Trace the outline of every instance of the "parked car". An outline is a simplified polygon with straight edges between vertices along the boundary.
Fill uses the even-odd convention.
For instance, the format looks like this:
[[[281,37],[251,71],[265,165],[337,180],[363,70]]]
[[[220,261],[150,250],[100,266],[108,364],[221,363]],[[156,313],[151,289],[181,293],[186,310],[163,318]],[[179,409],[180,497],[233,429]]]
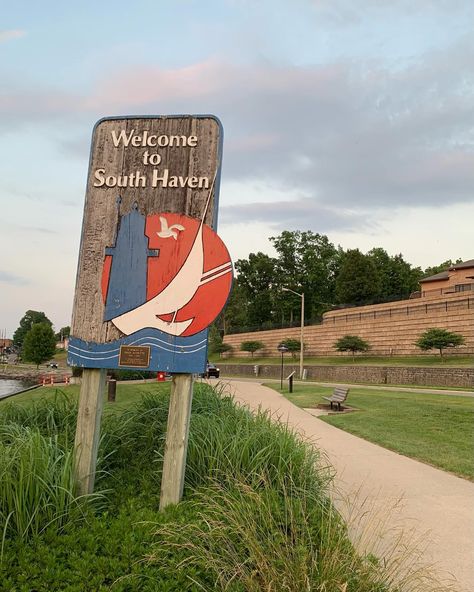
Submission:
[[[209,378],[213,377],[215,378],[219,378],[220,372],[219,368],[217,368],[214,364],[210,363],[207,363],[206,367],[206,371],[201,375],[204,378]]]

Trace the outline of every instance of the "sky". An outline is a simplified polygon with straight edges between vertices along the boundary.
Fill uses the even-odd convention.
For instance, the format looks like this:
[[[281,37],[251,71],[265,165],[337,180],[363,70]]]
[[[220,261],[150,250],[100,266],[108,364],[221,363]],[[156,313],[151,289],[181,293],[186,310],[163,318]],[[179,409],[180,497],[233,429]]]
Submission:
[[[11,335],[28,309],[44,311],[57,329],[70,323],[92,129],[98,118],[117,115],[216,114],[224,126],[224,147],[218,230],[234,261],[258,251],[273,255],[270,239],[285,230],[308,230],[327,235],[333,244],[365,251],[381,246],[391,255],[401,253],[410,264],[424,268],[449,259],[473,259],[474,181],[474,3],[469,0],[235,0],[150,0],[68,3],[56,1],[0,0],[0,334]]]

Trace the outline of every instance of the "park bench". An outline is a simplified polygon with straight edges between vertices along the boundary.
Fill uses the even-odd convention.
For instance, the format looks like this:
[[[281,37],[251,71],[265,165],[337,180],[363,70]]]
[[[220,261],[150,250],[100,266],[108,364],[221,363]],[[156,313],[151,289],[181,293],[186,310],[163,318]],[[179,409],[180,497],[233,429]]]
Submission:
[[[333,409],[333,404],[337,405],[339,411],[341,411],[341,405],[346,399],[349,391],[349,387],[342,387],[338,386],[340,387],[335,387],[334,391],[330,397],[322,397],[329,401],[331,409]]]

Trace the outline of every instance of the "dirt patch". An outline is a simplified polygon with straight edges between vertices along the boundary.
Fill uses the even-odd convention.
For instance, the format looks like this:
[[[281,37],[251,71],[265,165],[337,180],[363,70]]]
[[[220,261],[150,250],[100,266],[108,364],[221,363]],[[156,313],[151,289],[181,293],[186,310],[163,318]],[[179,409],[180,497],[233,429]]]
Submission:
[[[317,409],[325,410],[328,414],[341,415],[339,414],[349,413],[357,411],[359,411],[359,409],[355,408],[349,406],[341,405],[341,410],[339,411],[334,405],[332,409],[331,408],[330,404],[327,404],[321,403],[316,406]]]

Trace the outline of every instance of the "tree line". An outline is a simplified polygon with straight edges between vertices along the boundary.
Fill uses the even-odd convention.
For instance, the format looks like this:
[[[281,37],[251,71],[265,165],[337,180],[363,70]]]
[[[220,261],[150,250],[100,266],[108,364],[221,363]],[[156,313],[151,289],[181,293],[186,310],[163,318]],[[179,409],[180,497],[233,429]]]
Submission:
[[[420,279],[437,273],[460,261],[454,262],[450,260],[424,270],[413,266],[405,260],[402,254],[390,255],[381,247],[374,248],[364,254],[358,249],[345,250],[331,243],[327,236],[309,231],[284,231],[279,235],[269,239],[276,252],[276,256],[270,256],[261,252],[251,254],[245,259],[235,261],[236,277],[230,299],[224,312],[217,320],[217,326],[221,334],[254,330],[293,326],[300,323],[301,299],[297,294],[305,293],[305,325],[320,322],[323,313],[331,309],[393,301],[407,298],[418,289]],[[281,288],[287,288],[297,293],[285,291]]]

